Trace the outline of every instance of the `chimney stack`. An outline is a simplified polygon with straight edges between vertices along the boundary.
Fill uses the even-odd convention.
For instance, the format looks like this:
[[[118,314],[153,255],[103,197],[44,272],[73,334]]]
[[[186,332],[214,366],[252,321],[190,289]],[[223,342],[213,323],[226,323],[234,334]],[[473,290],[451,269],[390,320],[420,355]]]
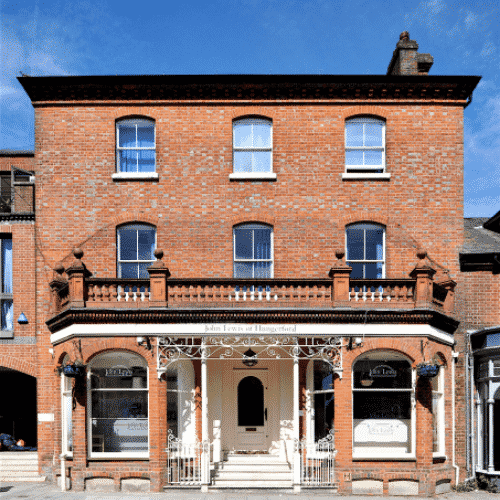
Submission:
[[[409,31],[405,31],[400,35],[400,39],[397,44],[387,71],[387,75],[398,75],[402,76],[415,75],[427,75],[433,63],[433,57],[429,54],[418,53],[418,43],[414,40],[409,40]]]

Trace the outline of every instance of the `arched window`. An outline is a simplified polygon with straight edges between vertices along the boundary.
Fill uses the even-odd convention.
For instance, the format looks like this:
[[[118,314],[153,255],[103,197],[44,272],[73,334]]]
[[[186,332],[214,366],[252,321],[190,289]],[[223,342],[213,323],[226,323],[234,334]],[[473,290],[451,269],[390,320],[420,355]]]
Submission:
[[[116,124],[116,137],[117,171],[123,173],[136,173],[155,172],[155,121],[142,118],[133,118],[120,120]]]
[[[308,406],[307,410],[309,415],[308,424],[308,439],[315,442],[326,437],[330,432],[334,430],[334,387],[332,367],[326,362],[319,360],[311,360],[308,366],[307,375]]]
[[[273,275],[273,243],[272,239],[273,235],[272,227],[263,224],[251,223],[239,225],[233,228],[234,251],[234,277],[239,278],[271,278]]]
[[[118,277],[123,278],[149,278],[147,268],[150,267],[155,260],[153,253],[156,247],[156,227],[144,224],[129,224],[121,226],[117,229],[117,265]]]
[[[102,354],[93,359],[88,368],[88,401],[89,456],[98,458],[102,456],[133,457],[148,457],[148,442],[149,433],[148,418],[148,369],[146,361],[139,355],[121,351],[114,351]]]
[[[383,173],[385,169],[385,123],[383,120],[371,117],[354,117],[345,121],[345,154],[346,172],[372,174]]]
[[[413,380],[414,374],[410,362],[402,355],[389,351],[373,351],[358,358],[353,367],[353,458],[396,458],[414,456],[415,451],[414,436],[415,421],[414,410],[414,385]]]
[[[268,173],[272,172],[272,124],[271,120],[261,118],[249,117],[236,120],[233,123],[233,171],[236,173]]]
[[[357,223],[346,226],[346,261],[352,268],[351,278],[356,279],[372,279],[385,277],[385,228],[381,225],[370,223]]]

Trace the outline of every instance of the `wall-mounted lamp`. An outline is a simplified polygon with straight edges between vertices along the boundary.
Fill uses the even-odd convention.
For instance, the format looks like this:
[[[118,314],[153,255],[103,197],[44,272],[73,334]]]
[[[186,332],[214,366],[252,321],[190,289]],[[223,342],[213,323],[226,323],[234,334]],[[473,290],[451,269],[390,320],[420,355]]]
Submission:
[[[138,336],[136,340],[137,340],[138,345],[144,346],[145,344],[146,349],[151,350],[152,348],[151,343],[149,337]]]
[[[21,312],[21,313],[17,321],[18,321],[19,324],[28,324],[28,320],[23,312]]]

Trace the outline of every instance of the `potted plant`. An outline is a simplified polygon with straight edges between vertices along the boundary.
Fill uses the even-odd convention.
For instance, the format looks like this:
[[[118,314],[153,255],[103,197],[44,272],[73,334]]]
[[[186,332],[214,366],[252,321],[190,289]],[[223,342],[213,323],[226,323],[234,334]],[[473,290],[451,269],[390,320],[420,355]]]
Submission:
[[[432,378],[438,375],[440,366],[439,364],[424,363],[420,363],[422,364],[417,365],[417,374],[421,377]]]
[[[82,376],[85,374],[85,366],[80,360],[76,360],[73,364],[68,364],[62,367],[62,372],[63,372],[65,376],[74,378]]]

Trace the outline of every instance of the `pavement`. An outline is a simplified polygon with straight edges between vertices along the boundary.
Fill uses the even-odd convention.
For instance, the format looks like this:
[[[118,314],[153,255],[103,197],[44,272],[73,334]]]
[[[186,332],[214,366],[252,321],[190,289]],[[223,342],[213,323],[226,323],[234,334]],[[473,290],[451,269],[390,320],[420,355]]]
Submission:
[[[408,496],[393,496],[389,497],[352,495],[347,496],[332,494],[323,490],[304,490],[298,494],[275,490],[226,490],[212,491],[208,493],[202,493],[198,490],[185,490],[175,489],[162,493],[126,493],[62,492],[54,484],[47,483],[0,482],[0,500],[32,499],[41,500],[159,500],[258,500],[298,499],[329,500],[336,496],[350,500],[373,500],[402,499],[411,500],[422,499],[422,497]],[[481,491],[462,493],[449,492],[435,497],[440,500],[497,500],[499,495]]]

